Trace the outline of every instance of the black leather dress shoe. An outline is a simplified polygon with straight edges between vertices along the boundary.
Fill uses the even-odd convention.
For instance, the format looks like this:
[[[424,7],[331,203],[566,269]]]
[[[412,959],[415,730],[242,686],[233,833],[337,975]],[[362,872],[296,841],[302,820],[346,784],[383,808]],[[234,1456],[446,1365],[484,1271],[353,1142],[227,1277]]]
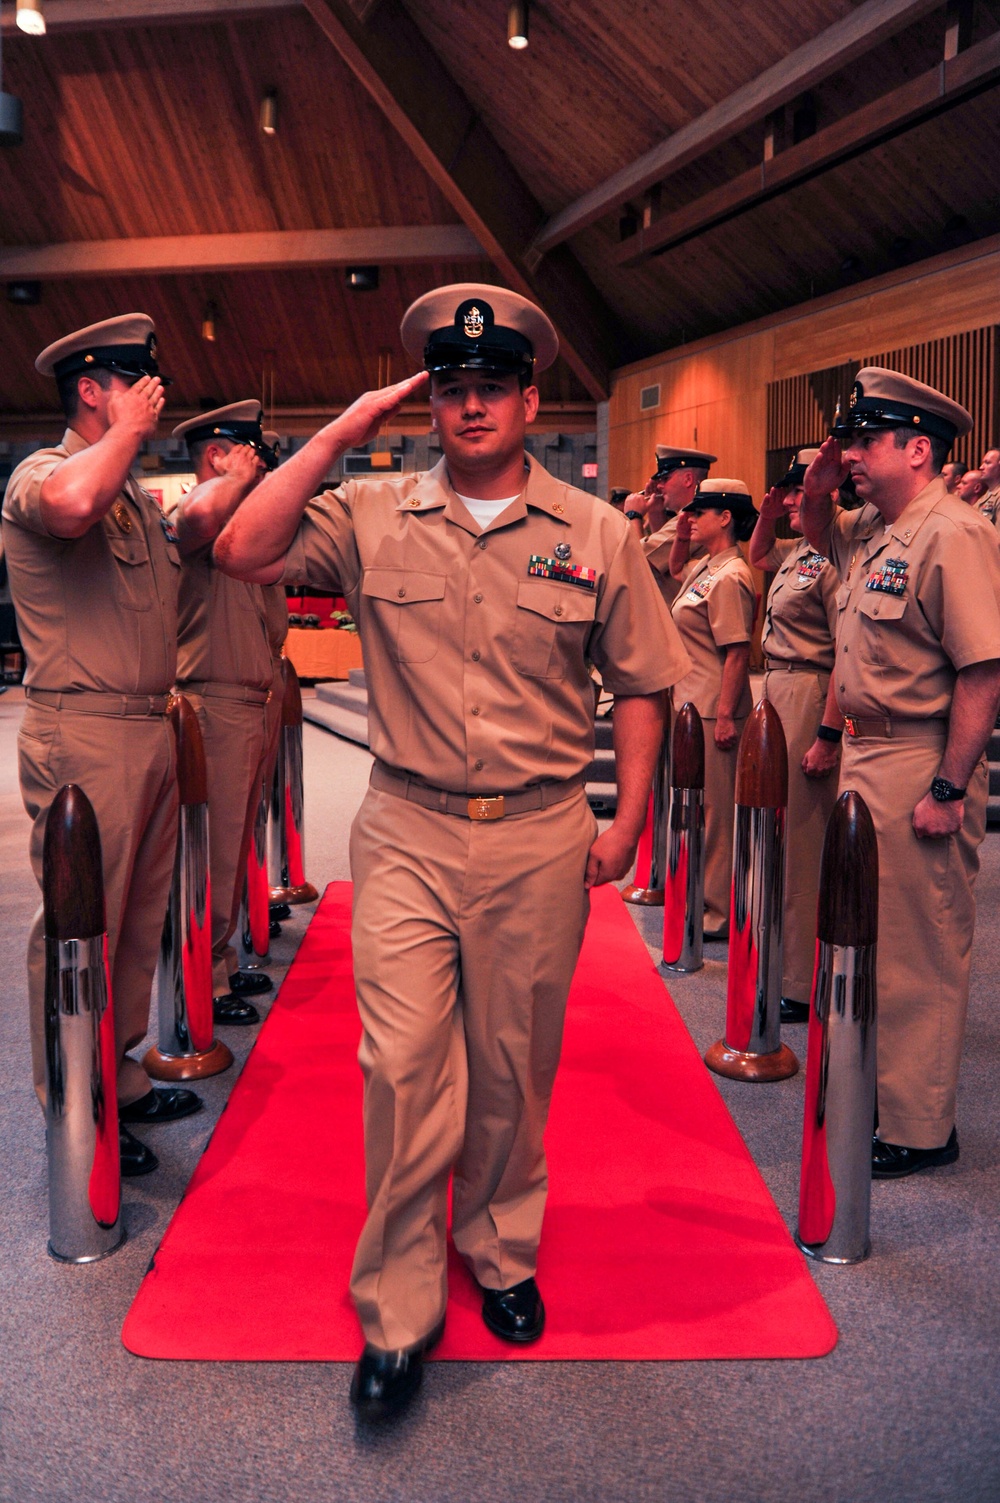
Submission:
[[[239,1025],[244,1026],[259,1023],[260,1015],[255,1005],[229,993],[213,998],[213,1019],[216,1025]]]
[[[290,919],[291,915],[291,908],[289,904],[285,903],[273,903],[269,905],[269,915],[271,920],[284,921]]]
[[[138,1177],[152,1172],[158,1168],[159,1161],[156,1155],[119,1123],[120,1170],[122,1177]]]
[[[144,1097],[119,1109],[119,1121],[129,1123],[154,1124],[174,1121],[191,1115],[201,1110],[203,1105],[202,1099],[190,1089],[179,1087],[171,1087],[163,1089],[151,1089]]]
[[[545,1320],[545,1309],[535,1279],[529,1278],[505,1291],[483,1288],[482,1316],[485,1324],[498,1337],[516,1344],[526,1344],[537,1340],[543,1332]]]
[[[359,1419],[367,1423],[380,1423],[401,1412],[413,1399],[421,1385],[424,1355],[440,1340],[445,1326],[443,1319],[424,1341],[406,1349],[386,1350],[367,1344],[355,1368],[350,1389],[350,1400],[356,1409]]]
[[[229,976],[228,981],[231,995],[242,997],[265,994],[273,990],[273,982],[267,974],[261,971],[251,971],[241,970]]]
[[[807,1023],[809,1018],[809,1004],[782,997],[780,1001],[780,1023],[785,1024],[798,1024]]]
[[[272,918],[269,923],[269,938],[275,938],[280,937],[282,932],[280,921]]]
[[[705,930],[703,933],[703,942],[714,943],[727,942],[729,937],[728,932],[728,928],[724,927],[714,931]]]
[[[878,1179],[899,1179],[920,1171],[953,1163],[959,1159],[959,1145],[957,1137],[957,1131],[954,1127],[944,1146],[932,1149],[921,1149],[887,1143],[875,1137],[872,1143],[872,1177]]]

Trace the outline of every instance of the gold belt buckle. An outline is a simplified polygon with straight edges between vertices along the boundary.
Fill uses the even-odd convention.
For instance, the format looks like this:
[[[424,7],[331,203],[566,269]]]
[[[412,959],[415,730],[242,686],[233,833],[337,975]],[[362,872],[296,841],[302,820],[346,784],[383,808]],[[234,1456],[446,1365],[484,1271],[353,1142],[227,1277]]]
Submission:
[[[843,717],[844,721],[844,728],[847,735],[852,738],[857,738],[860,734],[859,726],[857,717],[845,714]]]
[[[503,818],[505,814],[505,804],[504,795],[491,797],[470,798],[467,805],[468,817],[473,820],[484,821],[491,821]]]

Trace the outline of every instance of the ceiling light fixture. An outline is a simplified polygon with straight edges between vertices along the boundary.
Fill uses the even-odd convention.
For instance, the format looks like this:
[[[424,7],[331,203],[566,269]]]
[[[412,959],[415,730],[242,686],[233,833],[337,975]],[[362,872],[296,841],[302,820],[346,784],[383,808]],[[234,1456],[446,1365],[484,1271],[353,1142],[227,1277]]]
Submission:
[[[276,90],[269,90],[263,97],[261,101],[259,119],[261,131],[265,134],[271,136],[276,134],[278,126],[278,96]]]
[[[45,34],[46,28],[42,0],[16,0],[16,26],[26,34],[36,36]]]
[[[529,0],[511,0],[508,11],[508,17],[507,38],[509,47],[515,50],[522,50],[527,48],[529,44]]]
[[[216,342],[216,322],[218,315],[218,310],[214,302],[210,301],[205,305],[201,326],[201,336],[204,341],[211,342]]]
[[[16,281],[7,283],[7,301],[14,304],[25,306],[37,306],[41,300],[41,282],[33,281]]]
[[[346,268],[346,281],[349,288],[359,291],[370,291],[377,290],[379,285],[379,266],[356,266]]]

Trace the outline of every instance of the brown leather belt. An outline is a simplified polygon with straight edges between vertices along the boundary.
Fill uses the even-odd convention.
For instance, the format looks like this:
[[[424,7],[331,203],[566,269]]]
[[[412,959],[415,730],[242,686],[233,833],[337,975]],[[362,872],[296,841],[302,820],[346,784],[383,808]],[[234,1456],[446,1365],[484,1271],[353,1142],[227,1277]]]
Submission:
[[[812,662],[801,660],[774,660],[765,658],[765,672],[806,672],[828,674],[832,671],[831,668]]]
[[[149,695],[128,695],[97,691],[50,691],[28,687],[25,692],[28,702],[42,706],[76,712],[135,718],[159,716],[167,713],[171,698],[171,694]]]
[[[541,784],[525,790],[502,795],[469,796],[435,788],[408,774],[398,771],[377,760],[373,765],[370,780],[371,786],[378,790],[413,802],[425,808],[477,821],[494,821],[508,816],[545,808],[563,802],[584,786],[585,774],[564,781]]]
[[[943,736],[947,733],[948,721],[942,718],[924,719],[911,719],[896,717],[859,717],[845,713],[843,717],[845,734],[851,739],[868,738],[891,739],[931,739]]]
[[[189,691],[204,697],[215,698],[258,705],[267,704],[272,690],[257,689],[239,685],[210,681],[186,681],[177,685],[178,693],[184,694]]]

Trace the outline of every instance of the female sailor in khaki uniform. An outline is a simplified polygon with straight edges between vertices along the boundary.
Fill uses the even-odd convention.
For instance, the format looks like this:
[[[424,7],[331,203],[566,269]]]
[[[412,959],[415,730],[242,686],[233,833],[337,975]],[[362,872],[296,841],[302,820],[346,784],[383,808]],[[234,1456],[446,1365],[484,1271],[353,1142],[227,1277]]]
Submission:
[[[694,667],[674,686],[671,692],[674,711],[690,700],[705,723],[705,808],[706,827],[705,938],[726,939],[728,931],[737,748],[745,719],[750,710],[749,653],[756,608],[754,578],[737,545],[750,537],[756,515],[748,488],[740,479],[709,479],[701,483],[694,497],[679,515],[677,536],[671,558],[671,573],[684,580],[671,613]],[[686,570],[689,540],[704,549],[704,555]]]
[[[766,673],[763,691],[779,712],[788,748],[789,787],[785,869],[783,975],[780,1018],[787,1023],[807,1021],[815,954],[819,867],[827,821],[837,797],[837,780],[843,724],[831,679],[834,658],[839,580],[830,562],[802,537],[799,513],[805,469],[819,450],[801,450],[784,478],[765,496],[750,545],[750,563],[761,570],[776,571],[768,596],[762,639]],[[775,520],[786,515],[795,538],[775,539]]]

